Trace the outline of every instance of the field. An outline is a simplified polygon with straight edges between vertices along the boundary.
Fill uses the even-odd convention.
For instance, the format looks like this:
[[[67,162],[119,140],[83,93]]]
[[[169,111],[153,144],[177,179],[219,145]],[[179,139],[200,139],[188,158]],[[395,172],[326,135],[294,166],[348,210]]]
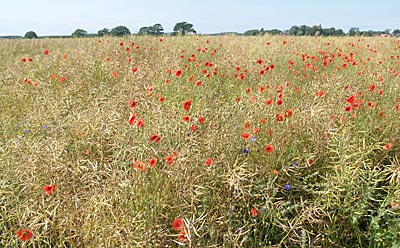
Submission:
[[[0,40],[0,247],[331,247],[400,247],[400,121],[400,41],[394,38],[324,37],[293,37],[275,36],[247,37],[221,36],[149,37],[132,36],[121,38],[47,39]]]

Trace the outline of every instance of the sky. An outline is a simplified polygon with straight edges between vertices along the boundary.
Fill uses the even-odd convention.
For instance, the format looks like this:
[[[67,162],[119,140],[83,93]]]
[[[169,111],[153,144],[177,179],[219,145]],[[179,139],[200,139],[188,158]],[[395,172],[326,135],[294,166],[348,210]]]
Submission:
[[[358,27],[362,30],[371,30],[400,29],[400,1],[396,0],[275,0],[200,0],[194,1],[184,0],[47,0],[3,0],[1,4],[0,25],[0,36],[7,35],[24,35],[27,31],[34,30],[38,36],[55,35],[71,35],[78,27],[91,33],[95,33],[104,28],[112,28],[121,25],[125,26],[133,33],[137,33],[141,27],[160,23],[164,28],[164,32],[171,32],[177,22],[185,21],[193,24],[195,30],[199,33],[206,34],[224,32],[242,32],[252,29],[274,29],[287,30],[294,25],[306,25],[311,26],[321,24],[323,28],[333,27],[342,29],[346,32],[352,27]]]

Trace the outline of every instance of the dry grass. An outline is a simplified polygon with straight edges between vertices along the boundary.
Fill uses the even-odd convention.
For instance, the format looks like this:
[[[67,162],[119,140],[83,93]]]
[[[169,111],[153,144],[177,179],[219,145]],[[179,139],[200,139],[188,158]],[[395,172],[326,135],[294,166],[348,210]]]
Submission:
[[[0,247],[175,247],[181,245],[193,247],[393,247],[399,244],[399,170],[400,124],[399,41],[391,38],[324,38],[268,36],[262,37],[208,37],[198,36],[157,38],[136,36],[122,38],[78,39],[0,40],[0,95]],[[183,220],[186,237],[179,242],[178,232],[171,225],[175,219]],[[157,166],[141,171],[133,165],[138,161],[148,162],[152,157],[157,159]],[[25,228],[33,233],[33,238],[25,242],[18,239],[16,232]],[[353,103],[353,112],[345,112],[346,101],[352,94],[361,101]],[[44,193],[43,186],[55,184],[56,188],[49,196]],[[158,143],[150,142],[150,136],[157,132],[162,140]],[[183,109],[183,102],[191,98],[192,103],[188,112]],[[127,124],[133,111],[137,117],[134,125]],[[138,100],[138,106],[132,109],[128,104],[128,100]],[[272,154],[264,151],[268,143],[274,147]],[[143,119],[144,127],[136,127],[138,117]],[[165,159],[175,153],[174,161],[170,165]],[[184,115],[191,116],[188,124],[181,119]],[[206,158],[213,158],[210,166],[205,165]],[[32,58],[33,62],[22,62],[22,58]],[[176,70],[183,70],[180,78],[175,75]],[[246,131],[250,136],[247,140],[241,137]],[[387,143],[393,144],[389,150],[383,149]],[[201,116],[206,120],[202,124],[196,119]],[[283,121],[277,121],[277,114],[283,115]],[[283,105],[277,105],[280,93]],[[269,106],[265,103],[271,98],[274,102]],[[203,81],[200,87],[194,83],[199,80]],[[370,91],[371,83],[377,87]]]

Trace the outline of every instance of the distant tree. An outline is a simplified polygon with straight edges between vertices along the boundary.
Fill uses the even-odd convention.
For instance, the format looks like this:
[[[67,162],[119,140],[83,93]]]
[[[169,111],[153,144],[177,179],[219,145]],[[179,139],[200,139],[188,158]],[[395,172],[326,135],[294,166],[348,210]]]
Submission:
[[[149,35],[151,32],[151,27],[150,27],[144,26],[146,27],[141,27],[138,32],[138,35]]]
[[[88,32],[82,29],[77,29],[72,33],[72,37],[77,38],[84,37],[88,35]]]
[[[311,27],[310,31],[310,35],[314,36],[315,35],[321,35],[323,32],[322,26],[320,25],[316,26],[318,25],[313,25],[315,26]]]
[[[110,34],[110,30],[108,28],[104,28],[98,31],[98,36],[101,36],[99,37]]]
[[[393,30],[393,31],[391,35],[392,36],[396,37],[400,36],[400,29],[397,29]]]
[[[250,36],[256,36],[260,34],[260,31],[258,29],[255,29],[251,30],[245,31],[243,35]]]
[[[360,31],[358,27],[353,27],[349,29],[348,35],[351,36],[358,36],[360,35]]]
[[[322,35],[327,36],[335,36],[336,29],[332,27],[330,28],[323,29],[322,34]]]
[[[297,35],[299,31],[299,27],[297,26],[293,26],[288,30],[287,34],[290,35]]]
[[[335,31],[335,36],[344,36],[345,34],[343,30],[342,29],[338,29],[336,30]]]
[[[153,28],[154,35],[160,35],[164,34],[164,30],[161,24],[155,24],[151,27]]]
[[[161,35],[165,32],[163,32],[163,28],[161,24],[155,24],[152,26],[148,27],[144,27],[140,28],[140,29],[138,33],[140,35]]]
[[[185,22],[179,22],[174,26],[173,30],[175,34],[185,35],[189,33],[193,33],[196,34],[196,32],[193,28],[193,24]]]
[[[273,35],[278,35],[284,33],[280,30],[276,29],[271,29],[273,30],[267,30],[266,33]]]
[[[33,31],[29,31],[25,34],[24,38],[29,38],[30,39],[34,38],[38,38],[37,34]]]
[[[119,36],[130,35],[131,33],[129,29],[127,27],[123,26],[118,26],[114,28],[110,31],[110,34],[113,36]]]

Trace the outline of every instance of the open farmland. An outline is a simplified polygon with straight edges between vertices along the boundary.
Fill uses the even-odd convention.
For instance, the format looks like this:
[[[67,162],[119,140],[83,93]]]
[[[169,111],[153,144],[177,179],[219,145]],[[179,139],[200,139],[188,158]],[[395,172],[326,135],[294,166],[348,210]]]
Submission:
[[[161,37],[130,36],[123,38],[0,40],[0,247],[335,247],[400,247],[400,107],[400,42],[397,38],[317,37],[264,36],[260,37],[207,36]]]

